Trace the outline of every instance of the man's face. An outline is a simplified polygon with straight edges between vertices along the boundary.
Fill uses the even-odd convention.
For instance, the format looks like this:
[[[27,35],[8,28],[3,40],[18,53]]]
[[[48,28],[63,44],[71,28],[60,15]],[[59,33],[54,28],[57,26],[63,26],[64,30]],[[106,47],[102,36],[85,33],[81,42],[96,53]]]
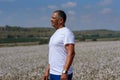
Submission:
[[[58,27],[59,23],[58,13],[53,13],[53,14],[51,18],[51,25],[56,28]]]

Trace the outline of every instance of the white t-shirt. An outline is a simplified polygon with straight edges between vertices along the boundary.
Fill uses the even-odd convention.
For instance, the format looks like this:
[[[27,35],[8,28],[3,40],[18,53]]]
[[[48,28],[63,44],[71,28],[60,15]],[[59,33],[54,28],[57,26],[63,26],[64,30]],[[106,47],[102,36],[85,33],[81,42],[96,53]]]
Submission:
[[[49,57],[50,71],[51,74],[61,75],[63,70],[63,66],[64,67],[67,55],[67,50],[66,52],[65,45],[68,44],[72,44],[70,43],[74,44],[75,43],[74,40],[74,36],[72,32],[66,27],[62,27],[64,28],[57,29],[55,33],[54,33],[50,39],[49,46]],[[74,71],[73,70],[72,66],[71,66],[68,71],[68,74],[70,74]]]

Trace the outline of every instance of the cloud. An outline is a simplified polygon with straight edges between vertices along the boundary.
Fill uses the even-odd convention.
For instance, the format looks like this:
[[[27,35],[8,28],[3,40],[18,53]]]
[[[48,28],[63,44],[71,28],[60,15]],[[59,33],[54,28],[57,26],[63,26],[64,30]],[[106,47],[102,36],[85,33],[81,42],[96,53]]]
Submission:
[[[16,0],[14,0],[0,0],[0,2],[12,2]]]
[[[87,5],[83,7],[86,9],[91,9],[93,7],[91,5]]]
[[[69,8],[77,6],[77,3],[73,2],[67,2],[67,3],[60,5],[64,8]]]
[[[75,15],[75,12],[71,10],[67,12],[69,13],[67,14],[74,15]]]
[[[30,11],[32,9],[30,8],[26,8],[27,11]]]
[[[81,20],[86,21],[91,21],[92,17],[91,15],[87,14],[86,15],[82,15],[80,18]]]
[[[85,14],[80,16],[78,21],[80,21],[78,22],[84,25],[89,26],[93,24],[94,24],[94,22],[98,21],[96,20],[96,16],[91,14]]]
[[[112,1],[114,0],[104,0],[98,4],[100,4],[100,5],[104,6],[112,4]]]
[[[110,14],[112,11],[113,10],[109,8],[105,8],[100,12],[103,14]]]
[[[54,5],[49,5],[48,8],[51,9],[55,9],[58,8]]]

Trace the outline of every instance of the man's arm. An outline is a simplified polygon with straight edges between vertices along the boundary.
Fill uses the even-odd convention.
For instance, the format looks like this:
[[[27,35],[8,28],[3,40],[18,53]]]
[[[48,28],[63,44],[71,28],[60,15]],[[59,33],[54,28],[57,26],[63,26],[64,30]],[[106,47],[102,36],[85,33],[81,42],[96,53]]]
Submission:
[[[74,48],[74,44],[69,44],[65,45],[65,47],[67,51],[67,56],[65,64],[63,69],[68,71],[73,61],[75,54]],[[62,74],[61,78],[64,80],[63,77],[64,79],[66,75],[67,78],[67,75],[66,74]]]
[[[49,77],[49,75],[50,65],[49,63],[45,71],[45,73],[42,80],[50,80],[48,79]]]

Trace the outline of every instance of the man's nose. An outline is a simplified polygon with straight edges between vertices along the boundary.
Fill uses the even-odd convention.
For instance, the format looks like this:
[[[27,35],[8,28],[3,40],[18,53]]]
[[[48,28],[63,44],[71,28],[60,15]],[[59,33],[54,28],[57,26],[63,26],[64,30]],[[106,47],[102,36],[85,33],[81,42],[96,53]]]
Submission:
[[[52,23],[53,19],[53,18],[51,18],[50,20]]]
[[[52,21],[52,18],[50,18],[50,21]]]

